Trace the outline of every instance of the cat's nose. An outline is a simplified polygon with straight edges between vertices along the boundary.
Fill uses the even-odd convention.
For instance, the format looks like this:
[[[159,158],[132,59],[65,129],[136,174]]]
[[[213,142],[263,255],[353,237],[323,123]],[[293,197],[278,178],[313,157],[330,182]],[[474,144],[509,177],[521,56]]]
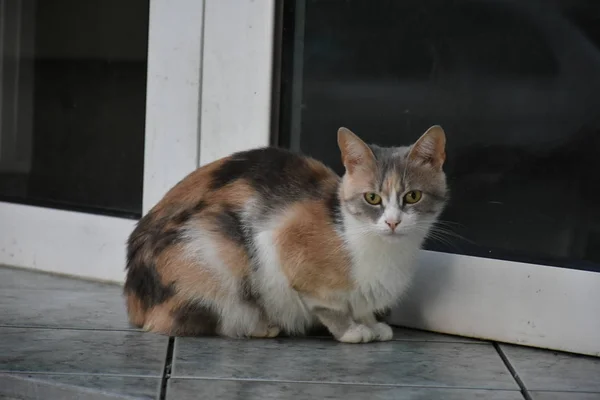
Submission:
[[[385,220],[385,223],[390,227],[392,231],[396,231],[395,230],[399,223],[400,222],[396,221]]]

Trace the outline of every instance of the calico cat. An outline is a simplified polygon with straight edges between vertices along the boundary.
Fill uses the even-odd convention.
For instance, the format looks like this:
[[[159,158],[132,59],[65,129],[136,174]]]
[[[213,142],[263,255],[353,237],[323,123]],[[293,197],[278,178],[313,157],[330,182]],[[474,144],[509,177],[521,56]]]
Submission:
[[[411,147],[387,148],[366,144],[345,127],[338,130],[338,143],[346,172],[342,178],[319,161],[273,147],[240,152],[201,167],[174,186],[156,206],[140,220],[128,241],[127,276],[124,288],[129,318],[132,324],[150,331],[173,335],[217,334],[230,337],[274,337],[280,333],[301,334],[311,327],[324,325],[338,341],[353,343],[391,340],[392,328],[376,319],[375,313],[394,305],[409,285],[418,249],[444,207],[447,196],[446,178],[442,168],[445,158],[445,133],[439,126],[433,126]]]

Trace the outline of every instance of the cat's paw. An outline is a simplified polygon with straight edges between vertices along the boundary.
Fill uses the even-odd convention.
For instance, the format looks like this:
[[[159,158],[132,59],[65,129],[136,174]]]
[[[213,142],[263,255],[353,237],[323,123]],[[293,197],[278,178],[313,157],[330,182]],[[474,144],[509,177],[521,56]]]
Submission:
[[[376,337],[375,332],[365,325],[358,324],[356,325],[352,325],[338,340],[344,343],[365,343],[373,341]]]
[[[280,328],[276,326],[269,326],[267,330],[267,334],[266,337],[269,338],[273,338],[279,335],[280,333]]]
[[[250,337],[257,338],[273,338],[279,335],[280,331],[280,328],[276,326],[268,326],[266,327],[258,330],[254,332],[250,335]]]
[[[392,340],[393,336],[393,332],[392,328],[388,325],[384,323],[377,323],[371,327],[376,336],[375,340],[382,341],[387,341]]]

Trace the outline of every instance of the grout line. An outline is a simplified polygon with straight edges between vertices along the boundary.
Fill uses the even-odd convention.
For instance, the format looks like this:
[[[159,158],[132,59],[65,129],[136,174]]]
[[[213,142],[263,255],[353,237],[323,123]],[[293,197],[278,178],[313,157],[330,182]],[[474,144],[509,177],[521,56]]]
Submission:
[[[498,353],[500,357],[518,385],[525,400],[533,400],[526,387],[523,381],[518,374],[516,370],[510,362],[507,356],[497,342],[494,342],[494,347]]]
[[[133,328],[95,328],[64,326],[31,325],[0,324],[0,328],[21,329],[28,329],[51,330],[61,330],[84,331],[89,331],[112,332],[130,332],[147,333],[143,329]]]
[[[535,392],[540,393],[549,393],[570,394],[592,394],[596,395],[600,394],[600,392],[596,391],[591,391],[585,390],[581,391],[577,390],[553,390],[541,389],[543,390],[536,389]]]
[[[230,381],[235,382],[279,383],[296,384],[331,385],[356,386],[372,386],[377,387],[400,388],[433,389],[466,390],[487,390],[491,391],[518,392],[515,388],[508,388],[469,386],[426,385],[399,384],[389,383],[363,382],[328,381],[295,380],[285,379],[251,378],[217,377],[205,377],[183,376],[173,376],[172,379],[183,380],[221,381],[226,382]]]
[[[423,343],[446,344],[486,345],[492,345],[493,343],[489,341],[479,340],[469,340],[468,338],[463,340],[457,339],[446,339],[424,338],[407,338],[397,337],[387,342],[372,342],[366,345],[375,345],[385,343]],[[248,340],[254,340],[264,342],[268,340],[285,341],[294,341],[303,343],[319,341],[336,343],[342,345],[346,344],[338,342],[331,336],[322,335],[288,336],[282,335],[271,339],[245,339]],[[201,339],[212,340],[228,340],[227,338],[219,336],[201,336],[199,337],[185,337],[193,340],[201,338]],[[351,344],[348,346],[355,346]]]
[[[405,337],[397,336],[399,337],[394,337],[389,341],[394,342],[420,342],[462,344],[484,344],[488,345],[492,343],[486,340],[482,340],[465,338],[464,339],[458,338],[444,338],[442,334],[440,338],[422,338],[414,337],[416,338]],[[307,335],[303,336],[280,336],[276,339],[323,339],[334,340],[333,336],[329,335]]]
[[[171,375],[174,347],[175,338],[171,336],[169,339],[166,356],[165,358],[164,367],[160,389],[158,400],[165,400],[166,398],[168,381]]]
[[[88,331],[113,332],[126,332],[149,333],[144,330],[139,328],[126,328],[122,327],[108,328],[104,328],[65,326],[58,326],[18,324],[6,324],[0,323],[0,328],[21,329],[59,330]],[[455,344],[461,344],[488,345],[493,343],[486,340],[471,339],[467,338],[463,339],[425,338],[411,338],[395,337],[390,341],[395,342],[423,342],[432,343]],[[277,337],[278,340],[284,340],[288,339],[293,340],[329,340],[333,341],[333,337],[325,335],[306,335],[304,336],[295,336],[291,337],[283,336]],[[225,338],[214,336],[201,336],[197,338],[208,339],[223,339]]]
[[[7,375],[38,375],[45,376],[43,375],[52,376],[87,376],[110,377],[142,378],[156,379],[160,379],[162,377],[158,375],[151,375],[131,374],[109,373],[87,372],[67,372],[45,371],[38,371],[16,370],[10,370],[0,369],[0,375],[4,374]]]

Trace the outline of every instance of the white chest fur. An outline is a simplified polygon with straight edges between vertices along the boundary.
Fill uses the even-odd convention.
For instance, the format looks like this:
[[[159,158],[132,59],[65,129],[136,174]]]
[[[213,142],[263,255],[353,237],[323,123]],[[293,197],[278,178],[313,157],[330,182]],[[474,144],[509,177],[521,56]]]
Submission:
[[[409,286],[411,282],[415,265],[415,259],[423,240],[421,235],[409,235],[398,238],[384,238],[376,233],[369,233],[347,221],[344,237],[348,245],[353,261],[352,270],[356,288],[350,295],[350,304],[357,315],[384,309],[396,303]]]

